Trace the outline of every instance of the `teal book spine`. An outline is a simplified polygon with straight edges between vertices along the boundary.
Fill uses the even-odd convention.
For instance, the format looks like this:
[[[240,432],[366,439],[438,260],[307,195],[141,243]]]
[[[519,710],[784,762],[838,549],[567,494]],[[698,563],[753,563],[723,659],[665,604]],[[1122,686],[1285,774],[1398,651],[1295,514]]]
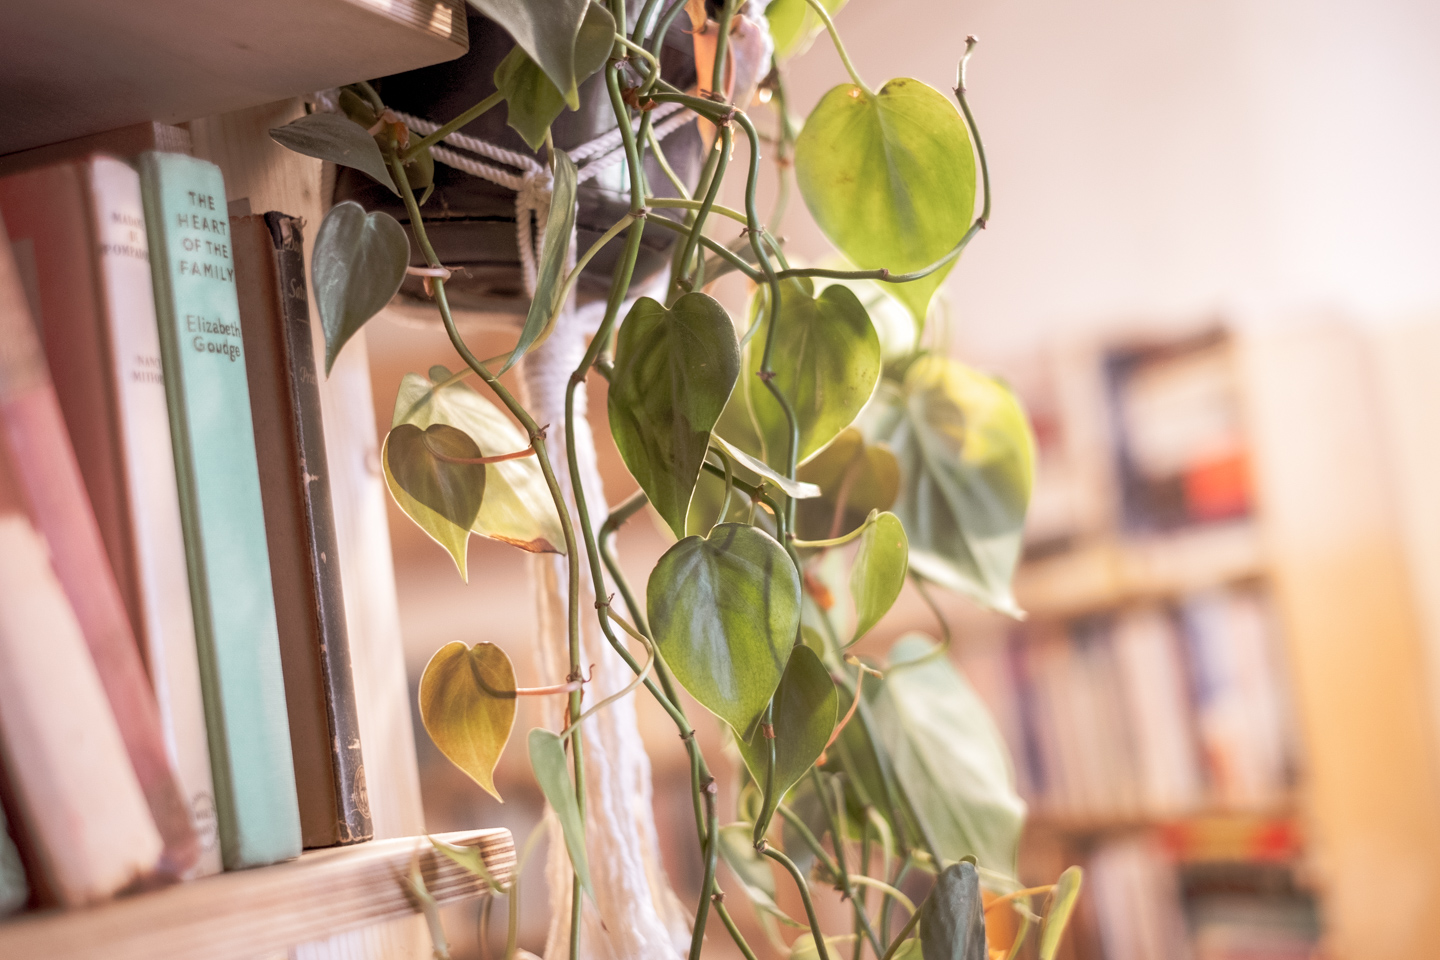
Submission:
[[[29,889],[24,870],[18,851],[9,835],[4,809],[0,806],[0,917],[16,911],[24,906],[29,897]]]
[[[140,166],[161,340],[162,364],[170,415],[223,860],[226,870],[260,866],[300,855],[302,840],[268,551],[223,178],[217,165],[181,154],[143,153]]]

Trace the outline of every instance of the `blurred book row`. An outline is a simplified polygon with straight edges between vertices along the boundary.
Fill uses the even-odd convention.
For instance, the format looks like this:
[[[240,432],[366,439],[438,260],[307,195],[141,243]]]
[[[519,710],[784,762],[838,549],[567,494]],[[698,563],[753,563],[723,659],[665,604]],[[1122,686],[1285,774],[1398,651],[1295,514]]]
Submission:
[[[0,910],[89,904],[117,893],[296,857],[303,848],[366,841],[372,834],[357,725],[305,280],[301,223],[287,215],[228,209],[220,168],[180,153],[148,152],[131,164],[99,154],[7,174],[0,182],[0,752]]]

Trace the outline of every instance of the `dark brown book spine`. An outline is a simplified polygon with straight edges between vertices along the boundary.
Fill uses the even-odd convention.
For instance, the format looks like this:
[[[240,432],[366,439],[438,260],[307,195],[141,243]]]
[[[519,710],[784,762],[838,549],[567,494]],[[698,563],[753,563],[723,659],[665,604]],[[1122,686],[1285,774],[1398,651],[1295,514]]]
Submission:
[[[235,265],[280,642],[304,847],[311,848],[359,842],[373,837],[363,765],[311,329],[308,308],[300,220],[273,213],[231,218]]]

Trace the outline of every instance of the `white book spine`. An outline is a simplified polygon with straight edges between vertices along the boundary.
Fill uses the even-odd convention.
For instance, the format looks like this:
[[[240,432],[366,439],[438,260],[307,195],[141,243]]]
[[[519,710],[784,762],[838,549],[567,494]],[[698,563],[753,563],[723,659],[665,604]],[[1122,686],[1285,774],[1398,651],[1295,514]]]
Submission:
[[[167,749],[187,798],[203,851],[192,875],[214,874],[222,870],[211,768],[186,559],[156,315],[139,173],[118,160],[98,156],[89,163],[90,191],[94,201],[98,252],[109,330],[136,564],[141,595],[143,624],[141,639],[158,701]]]
[[[1126,707],[1135,739],[1146,806],[1149,813],[1164,815],[1183,812],[1198,805],[1201,798],[1201,774],[1190,716],[1186,682],[1176,629],[1162,609],[1143,607],[1124,614],[1117,624],[1114,642]]]
[[[35,843],[47,879],[62,904],[73,907],[102,900],[154,870],[164,849],[75,616],[51,567],[48,549],[26,518],[13,512],[0,517],[0,702],[0,744],[20,810],[14,812]]]

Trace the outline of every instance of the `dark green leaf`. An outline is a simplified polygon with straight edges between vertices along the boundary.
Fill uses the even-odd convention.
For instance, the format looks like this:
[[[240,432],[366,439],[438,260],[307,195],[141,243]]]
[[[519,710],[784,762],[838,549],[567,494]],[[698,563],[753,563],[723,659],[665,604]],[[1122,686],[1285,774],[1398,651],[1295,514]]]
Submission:
[[[764,532],[744,524],[719,524],[707,538],[686,537],[665,552],[649,577],[646,605],[659,652],[683,687],[699,702],[744,735],[750,733],[776,689],[797,636],[800,614],[800,579],[783,547]]]
[[[367,213],[354,201],[344,201],[334,206],[327,212],[317,233],[312,259],[314,292],[326,343],[326,370],[328,374],[341,348],[372,317],[386,305],[399,289],[409,263],[409,242],[403,227],[393,217],[383,212]]]
[[[778,63],[805,52],[815,38],[824,28],[823,22],[805,0],[773,0],[765,10],[775,48],[775,58]],[[845,0],[821,0],[822,5],[832,17],[845,5]]]
[[[988,960],[982,897],[975,865],[965,860],[951,865],[941,872],[931,893],[922,907],[919,934],[922,960]]]
[[[946,861],[974,855],[982,866],[1013,876],[1025,805],[1015,791],[1013,769],[1005,746],[986,707],[966,681],[944,656],[930,656],[921,663],[912,663],[933,652],[934,644],[920,635],[909,635],[896,642],[872,706],[872,717],[898,783],[904,788],[919,818]]]
[[[885,615],[898,597],[905,582],[908,560],[908,543],[903,526],[895,515],[887,512],[879,514],[874,523],[869,524],[861,536],[851,573],[850,592],[855,604],[857,621],[852,642],[857,641]]]
[[[829,286],[816,298],[809,278],[782,281],[779,325],[773,350],[774,383],[792,406],[799,425],[800,447],[796,461],[803,461],[826,445],[852,422],[873,393],[881,371],[880,343],[866,312],[852,292],[843,286]],[[771,312],[767,310],[747,351],[745,389],[764,447],[763,460],[782,470],[790,434],[783,410],[758,375]]]
[[[424,727],[439,751],[498,800],[502,800],[494,784],[493,771],[509,738],[516,712],[516,684],[513,668],[507,655],[498,646],[484,641],[470,648],[456,640],[440,648],[426,666],[419,685],[418,704]]]
[[[975,165],[968,130],[954,102],[930,86],[913,79],[895,79],[872,95],[849,83],[828,91],[808,118],[795,146],[795,173],[798,186],[817,224],[842,254],[862,269],[886,268],[897,275],[929,266],[953,248],[970,226],[975,194]],[[954,263],[922,279],[892,286],[892,293],[908,306],[918,325],[923,325],[930,299]]]
[[[533,728],[527,738],[532,770],[547,801],[555,812],[572,866],[583,887],[593,901],[594,897],[586,850],[584,825],[569,772],[564,743],[558,735],[543,728]]]
[[[423,429],[407,422],[391,429],[384,445],[385,475],[398,504],[418,525],[451,552],[464,578],[465,574],[465,547],[470,529],[481,507],[486,483],[486,466],[454,461],[478,459],[482,454],[474,441],[462,431],[444,424],[433,424]]]
[[[901,481],[899,462],[885,445],[866,445],[860,431],[852,427],[841,432],[831,443],[797,470],[797,479],[819,486],[821,497],[797,504],[797,534],[801,539],[817,540],[838,536],[860,525],[872,510],[890,510],[898,495]],[[844,503],[840,524],[835,524],[835,513],[843,493]]]
[[[808,647],[802,644],[794,647],[774,697],[773,717],[775,754],[774,780],[769,804],[761,809],[760,823],[768,823],[780,798],[807,772],[824,750],[836,723],[838,699],[834,682],[819,657]],[[746,741],[737,731],[737,744],[743,759],[756,782],[764,788],[769,749],[762,724]]]
[[[678,536],[685,536],[686,516],[714,426],[726,404],[739,373],[740,356],[733,325],[720,303],[699,292],[682,295],[669,310],[649,297],[638,299],[619,330],[608,405],[611,430],[622,458],[658,513]]]
[[[755,850],[752,838],[752,824],[743,822],[722,826],[719,833],[720,853],[736,877],[748,897],[756,908],[781,917],[792,923],[776,903],[776,884],[770,861]]]
[[[896,402],[876,411],[871,434],[889,443],[902,465],[903,486],[894,510],[910,536],[910,567],[917,573],[947,588],[963,592],[994,609],[1020,616],[1010,583],[1021,552],[1022,527],[1033,481],[1034,443],[1023,409],[1008,388],[998,381],[942,356],[927,355],[914,362],[906,373],[902,394]]]
[[[271,137],[283,146],[298,153],[359,170],[392,191],[398,193],[387,165],[375,140],[367,130],[347,117],[329,113],[314,113],[299,118],[286,125],[269,131]]]
[[[1082,886],[1082,869],[1077,866],[1072,866],[1063,871],[1048,899],[1048,905],[1041,927],[1039,951],[1040,960],[1052,960],[1056,955]]]
[[[599,67],[595,62],[593,36],[582,46],[580,39],[582,22],[595,15],[586,13],[590,5],[588,0],[546,0],[540,3],[529,0],[469,0],[472,6],[502,26],[554,84],[572,109],[579,109],[578,84]],[[615,26],[611,18],[608,33],[613,37]]]
[[[469,531],[534,552],[564,552],[563,529],[542,472],[534,456],[486,465],[485,497]],[[436,385],[450,378],[450,370],[438,366],[430,369],[431,380],[417,374],[408,374],[401,380],[391,424],[411,423],[423,428],[439,422],[458,428],[474,439],[486,455],[496,455],[524,449],[530,444],[526,437],[497,407],[461,381],[438,389]]]
[[[576,215],[577,170],[567,154],[557,150],[550,210],[545,231],[541,259],[537,269],[536,289],[516,345],[496,375],[502,374],[529,351],[546,331],[560,304],[569,252]]]
[[[504,58],[494,74],[495,87],[505,97],[507,108],[507,124],[518,132],[532,150],[539,150],[551,125],[566,106],[565,98],[555,84],[526,52],[524,48],[517,46]],[[587,7],[576,43],[575,59],[577,79],[582,80],[603,67],[613,45],[614,21],[609,12],[594,4]]]

